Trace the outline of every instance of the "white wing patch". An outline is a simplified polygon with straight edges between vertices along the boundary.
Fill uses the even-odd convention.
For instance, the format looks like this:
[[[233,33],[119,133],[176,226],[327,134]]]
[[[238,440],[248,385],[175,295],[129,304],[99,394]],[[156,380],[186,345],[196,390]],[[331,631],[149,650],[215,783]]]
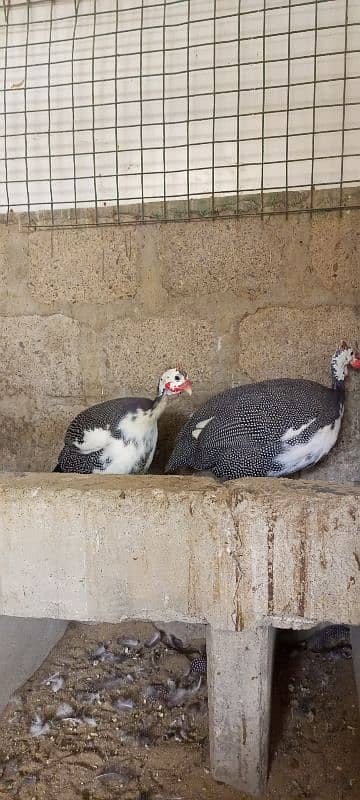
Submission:
[[[214,417],[210,417],[210,418],[203,420],[198,423],[197,424],[195,428],[192,432],[192,437],[197,440],[199,437],[202,431],[209,423]]]
[[[305,430],[310,427],[310,425],[316,420],[316,416],[309,421],[309,422],[305,423],[298,428],[299,429],[290,428],[284,433],[281,439],[282,442],[286,442],[298,436]]]
[[[144,460],[147,454],[146,462],[138,472],[147,472],[152,462],[157,441],[157,426],[153,424],[153,427],[142,441],[136,442],[135,441],[125,442],[121,439],[113,437],[101,453],[100,459],[104,466],[104,469],[95,469],[94,472],[104,474],[130,474],[136,469],[138,464]]]
[[[73,445],[77,447],[82,454],[89,454],[95,451],[101,450],[108,445],[112,437],[111,432],[107,429],[101,428],[97,428],[85,430],[83,436],[83,442],[81,443],[77,440],[73,440]]]
[[[276,462],[281,468],[280,471],[272,470],[267,473],[267,477],[277,477],[301,470],[321,460],[332,448],[335,444],[337,440],[341,425],[342,413],[332,426],[332,424],[325,426],[317,431],[309,441],[305,443],[292,445],[285,445],[283,452],[278,455]]]

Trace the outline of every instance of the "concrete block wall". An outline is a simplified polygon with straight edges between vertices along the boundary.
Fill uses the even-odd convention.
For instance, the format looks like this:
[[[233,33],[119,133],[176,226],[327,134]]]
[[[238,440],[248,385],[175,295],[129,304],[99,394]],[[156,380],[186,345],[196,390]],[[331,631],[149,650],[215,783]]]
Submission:
[[[285,217],[257,218],[70,230],[28,230],[15,223],[0,226],[0,422],[2,430],[1,466],[5,470],[49,471],[55,463],[65,430],[73,415],[89,404],[125,393],[154,394],[158,375],[170,364],[183,363],[194,381],[194,398],[174,400],[161,423],[161,442],[154,469],[162,469],[177,430],[191,410],[206,397],[234,383],[290,375],[328,382],[330,356],[339,338],[360,339],[360,211],[348,211],[341,216],[331,213]],[[334,454],[307,477],[344,481],[360,480],[357,452],[360,444],[360,379],[355,373],[349,381],[347,409],[342,438]]]

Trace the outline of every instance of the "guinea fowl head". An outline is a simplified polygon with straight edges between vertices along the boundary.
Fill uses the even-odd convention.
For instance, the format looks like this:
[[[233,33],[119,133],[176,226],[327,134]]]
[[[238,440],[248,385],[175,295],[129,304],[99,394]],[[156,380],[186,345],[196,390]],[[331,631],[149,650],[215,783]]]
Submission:
[[[357,347],[355,348],[349,347],[345,341],[342,341],[333,356],[331,362],[331,370],[333,382],[335,386],[343,383],[348,373],[348,365],[356,369],[360,369],[360,354]]]
[[[169,396],[174,396],[185,392],[191,395],[192,391],[192,385],[187,375],[183,370],[173,368],[165,371],[160,378],[158,386],[158,397]]]

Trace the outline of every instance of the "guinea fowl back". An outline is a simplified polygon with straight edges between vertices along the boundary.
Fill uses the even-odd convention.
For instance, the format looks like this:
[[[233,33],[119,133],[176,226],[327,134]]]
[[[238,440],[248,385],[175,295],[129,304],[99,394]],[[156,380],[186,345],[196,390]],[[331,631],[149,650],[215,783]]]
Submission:
[[[119,421],[126,413],[136,413],[137,410],[149,411],[153,405],[153,401],[148,398],[143,398],[126,397],[109,400],[93,406],[81,412],[73,419],[68,428],[65,435],[65,444],[72,447],[74,440],[82,441],[84,430],[88,429],[103,428],[108,428],[113,436],[119,435],[118,430]]]
[[[200,469],[209,469],[212,459],[207,457],[201,467],[196,456],[198,449],[197,424],[201,435],[201,450],[213,447],[218,451],[228,448],[237,440],[250,439],[255,442],[273,441],[279,439],[289,428],[298,429],[304,424],[304,414],[307,420],[314,417],[325,426],[331,423],[338,412],[342,397],[341,393],[315,382],[298,379],[275,379],[252,384],[247,384],[231,388],[210,399],[192,415],[178,435],[173,452],[165,471],[170,472],[184,467]],[[210,424],[215,416],[214,425]],[[218,416],[221,422],[217,424]],[[204,424],[208,419],[209,425]]]

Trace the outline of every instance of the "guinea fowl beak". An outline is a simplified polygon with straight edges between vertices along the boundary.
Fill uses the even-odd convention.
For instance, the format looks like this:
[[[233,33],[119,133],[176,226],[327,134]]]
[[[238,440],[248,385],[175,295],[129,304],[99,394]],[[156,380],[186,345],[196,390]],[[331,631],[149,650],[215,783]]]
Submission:
[[[182,391],[183,391],[190,395],[192,394],[192,384],[190,380],[188,378],[182,385],[181,387]]]

